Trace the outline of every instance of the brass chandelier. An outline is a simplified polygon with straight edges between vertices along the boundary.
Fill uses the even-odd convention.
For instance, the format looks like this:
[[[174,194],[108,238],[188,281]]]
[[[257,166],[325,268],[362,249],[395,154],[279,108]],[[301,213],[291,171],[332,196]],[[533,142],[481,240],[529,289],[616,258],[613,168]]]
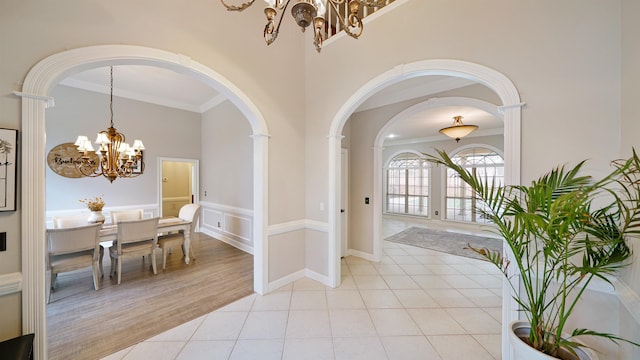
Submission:
[[[264,10],[267,19],[267,23],[264,30],[264,38],[268,46],[275,41],[278,35],[283,16],[282,16],[291,1],[295,3],[291,8],[291,12],[296,22],[301,28],[303,32],[309,25],[313,24],[314,34],[314,44],[317,51],[321,51],[325,30],[325,20],[327,5],[331,6],[336,17],[341,24],[343,29],[347,34],[356,39],[362,34],[363,26],[360,10],[360,6],[375,7],[384,7],[386,0],[266,0],[267,6]],[[238,5],[229,5],[224,0],[220,0],[228,11],[242,11],[252,5],[256,0],[251,0],[245,3]],[[278,14],[278,10],[283,10],[276,26],[275,21]]]
[[[466,136],[472,132],[478,129],[478,125],[464,125],[462,122],[462,116],[454,116],[453,119],[453,125],[449,127],[446,127],[439,130],[439,132],[447,136],[456,140],[458,143],[460,139]]]
[[[97,165],[88,153],[94,151],[93,147],[87,137],[82,135],[78,137],[74,145],[82,155],[76,162],[76,166],[82,175],[90,177],[104,176],[111,182],[120,177],[135,177],[141,175],[144,170],[144,166],[143,151],[145,148],[141,140],[135,140],[132,147],[126,141],[125,135],[117,131],[114,126],[113,119],[113,67],[110,67],[110,127],[106,130],[98,132],[95,143],[100,146],[95,152],[99,158]]]

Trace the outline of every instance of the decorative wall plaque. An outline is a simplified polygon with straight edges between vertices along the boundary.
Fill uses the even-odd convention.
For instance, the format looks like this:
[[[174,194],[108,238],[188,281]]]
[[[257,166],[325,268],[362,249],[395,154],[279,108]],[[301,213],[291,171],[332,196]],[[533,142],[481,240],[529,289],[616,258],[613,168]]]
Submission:
[[[83,155],[77,149],[74,143],[63,143],[52,148],[47,157],[47,162],[52,171],[61,176],[71,178],[81,178],[83,176],[76,166],[76,160]],[[89,152],[88,155],[89,156],[96,169],[99,163],[99,156],[94,152]]]

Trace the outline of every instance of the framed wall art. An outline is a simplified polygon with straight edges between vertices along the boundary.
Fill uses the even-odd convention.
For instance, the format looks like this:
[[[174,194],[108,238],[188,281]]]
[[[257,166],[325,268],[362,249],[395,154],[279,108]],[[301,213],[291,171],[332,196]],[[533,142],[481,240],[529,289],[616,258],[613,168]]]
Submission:
[[[16,211],[16,184],[17,168],[16,164],[17,160],[17,146],[18,130],[14,129],[10,129],[0,128],[0,211]]]

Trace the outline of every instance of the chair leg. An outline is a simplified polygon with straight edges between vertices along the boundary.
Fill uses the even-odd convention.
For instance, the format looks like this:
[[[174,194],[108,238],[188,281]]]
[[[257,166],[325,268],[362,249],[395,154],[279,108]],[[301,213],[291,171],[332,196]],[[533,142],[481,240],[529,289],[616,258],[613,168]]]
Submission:
[[[47,270],[46,273],[45,277],[46,295],[46,302],[49,303],[50,299],[50,295],[52,283],[52,279],[53,275],[51,271],[52,270]]]
[[[122,266],[122,261],[121,257],[117,257],[119,258],[116,258],[117,268],[117,284],[119,285],[121,282],[121,276],[122,270],[121,272]]]
[[[115,267],[117,260],[117,258],[116,258],[111,255],[110,256],[111,264],[110,277],[113,277],[115,275],[116,267]]]
[[[167,249],[163,247],[162,250],[163,261],[162,266],[163,271],[165,270],[166,266],[167,250]]]
[[[99,262],[97,261],[93,261],[93,275],[94,289],[97,290],[99,289],[99,278],[98,276],[99,272],[98,265],[99,267]]]
[[[104,277],[103,265],[104,251],[105,250],[103,246],[101,245],[100,244],[99,265],[99,271],[101,279],[103,277]]]
[[[149,255],[151,258],[152,267],[154,275],[155,274],[157,274],[157,269],[156,258],[155,253],[156,249],[153,249],[150,255]]]
[[[194,249],[193,243],[191,243],[189,248],[190,258],[191,260],[195,260],[196,259],[195,254],[193,249]]]

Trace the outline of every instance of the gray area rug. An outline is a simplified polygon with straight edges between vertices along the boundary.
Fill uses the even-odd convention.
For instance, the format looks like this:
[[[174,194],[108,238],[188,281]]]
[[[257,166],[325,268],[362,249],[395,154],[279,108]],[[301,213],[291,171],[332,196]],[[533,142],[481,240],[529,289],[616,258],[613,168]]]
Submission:
[[[467,248],[468,243],[475,248],[487,248],[492,251],[496,250],[502,252],[502,240],[488,237],[469,235],[437,230],[417,227],[411,227],[384,240],[428,249],[471,258],[487,260],[482,256]]]

